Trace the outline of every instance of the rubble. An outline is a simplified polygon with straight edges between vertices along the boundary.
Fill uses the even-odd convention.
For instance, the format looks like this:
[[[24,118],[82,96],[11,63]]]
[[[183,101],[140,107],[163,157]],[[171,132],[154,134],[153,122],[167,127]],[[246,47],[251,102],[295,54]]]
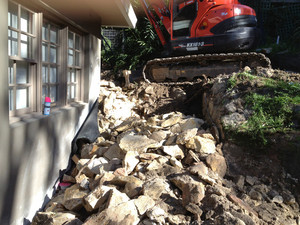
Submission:
[[[43,212],[38,212],[33,220],[32,224],[82,224],[86,225],[107,224],[150,225],[163,224],[250,224],[299,224],[299,206],[294,195],[284,188],[277,188],[278,192],[270,193],[273,188],[273,182],[265,182],[254,176],[237,175],[230,179],[226,175],[229,165],[218,143],[219,138],[206,127],[204,120],[177,112],[168,113],[146,117],[140,105],[145,105],[157,91],[156,85],[138,93],[134,90],[128,90],[127,94],[110,82],[103,82],[99,99],[99,129],[101,136],[94,143],[83,145],[72,159],[74,163],[73,169],[69,173],[64,175],[64,181],[70,181],[72,186],[57,191],[55,198],[48,203]],[[160,95],[170,98],[163,90]],[[141,116],[136,112],[143,112]]]

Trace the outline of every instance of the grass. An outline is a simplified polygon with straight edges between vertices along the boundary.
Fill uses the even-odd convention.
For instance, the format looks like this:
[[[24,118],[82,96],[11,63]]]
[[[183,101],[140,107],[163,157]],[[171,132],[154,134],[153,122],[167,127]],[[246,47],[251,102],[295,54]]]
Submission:
[[[232,76],[228,81],[227,90],[229,91],[235,88],[239,88],[240,86],[245,84],[245,81],[254,82],[252,81],[259,82],[262,84],[259,88],[253,89],[252,87],[253,92],[249,92],[244,95],[243,99],[245,103],[245,107],[251,110],[252,112],[246,123],[242,124],[235,132],[235,136],[240,134],[241,136],[249,138],[257,145],[265,146],[269,143],[268,136],[277,132],[284,132],[292,128],[293,106],[300,103],[300,83],[290,83],[282,81],[279,81],[268,78],[256,76],[249,73],[243,72]]]

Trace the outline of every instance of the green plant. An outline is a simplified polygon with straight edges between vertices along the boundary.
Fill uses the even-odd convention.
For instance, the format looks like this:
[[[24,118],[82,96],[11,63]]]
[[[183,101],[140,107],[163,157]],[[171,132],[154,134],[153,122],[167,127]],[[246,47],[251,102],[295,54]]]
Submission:
[[[237,86],[240,82],[246,80],[251,80],[249,81],[256,79],[256,76],[253,75],[249,72],[245,72],[246,71],[242,72],[239,73],[235,74],[234,74],[228,79],[227,86],[227,90],[230,90]]]
[[[110,51],[106,51],[103,55],[104,61],[109,63],[115,72],[125,69],[136,69],[144,64],[148,60],[158,55],[161,51],[162,47],[156,34],[151,24],[148,19],[144,18],[140,18],[135,29],[125,29],[123,33],[124,37],[119,39],[120,41],[116,48],[115,48]]]
[[[291,129],[293,112],[294,105],[300,104],[300,84],[298,83],[288,82],[262,77],[255,76],[246,72],[242,73],[236,74],[228,80],[228,88],[238,87],[238,85],[244,81],[254,81],[263,84],[253,92],[246,92],[243,98],[245,103],[245,107],[252,112],[251,115],[246,122],[236,129],[228,126],[226,131],[236,140],[239,138],[250,140],[257,146],[266,146],[269,142],[268,136],[277,132],[284,132]]]

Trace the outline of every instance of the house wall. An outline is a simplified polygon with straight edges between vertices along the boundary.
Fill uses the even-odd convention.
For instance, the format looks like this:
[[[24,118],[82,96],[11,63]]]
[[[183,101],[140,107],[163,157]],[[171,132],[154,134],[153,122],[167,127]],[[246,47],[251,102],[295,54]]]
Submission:
[[[9,166],[9,146],[8,148],[9,142],[9,123],[8,100],[8,77],[6,73],[5,74],[1,73],[0,76],[0,118],[1,122],[0,127],[0,172],[0,214],[6,207],[6,200],[5,202],[6,191],[8,188],[8,173],[7,173]],[[8,65],[7,55],[8,53],[8,45],[7,36],[6,32],[2,32],[2,35],[0,35],[0,67],[1,71],[7,71]],[[6,1],[0,1],[0,31],[7,31],[7,24],[8,18],[7,20],[8,2]],[[6,224],[1,222],[1,216],[0,219],[0,224]]]
[[[33,112],[20,118],[15,122],[10,121],[9,116],[8,91],[8,78],[7,74],[8,66],[8,39],[7,32],[0,33],[0,69],[2,72],[0,75],[0,117],[1,121],[0,132],[1,153],[0,162],[0,224],[10,224],[14,225],[29,224],[34,215],[53,194],[55,184],[60,175],[60,171],[67,168],[71,151],[71,143],[77,132],[86,118],[93,104],[99,95],[100,85],[100,51],[101,41],[93,35],[88,34],[84,34],[84,63],[81,81],[81,97],[80,101],[70,103],[52,110],[49,116],[45,116],[40,112]],[[7,31],[7,22],[8,2],[5,0],[0,0],[0,27],[2,31]]]

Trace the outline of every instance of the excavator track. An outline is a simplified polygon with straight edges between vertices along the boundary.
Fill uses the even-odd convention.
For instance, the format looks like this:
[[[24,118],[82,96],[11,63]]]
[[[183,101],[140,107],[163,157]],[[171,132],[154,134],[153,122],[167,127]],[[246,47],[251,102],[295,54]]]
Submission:
[[[144,79],[149,82],[176,82],[193,81],[199,78],[203,79],[204,78],[216,77],[220,74],[228,74],[239,71],[248,65],[252,70],[258,67],[271,68],[271,61],[263,53],[249,52],[245,52],[243,53],[238,53],[204,54],[180,56],[176,57],[158,58],[148,61],[144,67],[143,72]]]

